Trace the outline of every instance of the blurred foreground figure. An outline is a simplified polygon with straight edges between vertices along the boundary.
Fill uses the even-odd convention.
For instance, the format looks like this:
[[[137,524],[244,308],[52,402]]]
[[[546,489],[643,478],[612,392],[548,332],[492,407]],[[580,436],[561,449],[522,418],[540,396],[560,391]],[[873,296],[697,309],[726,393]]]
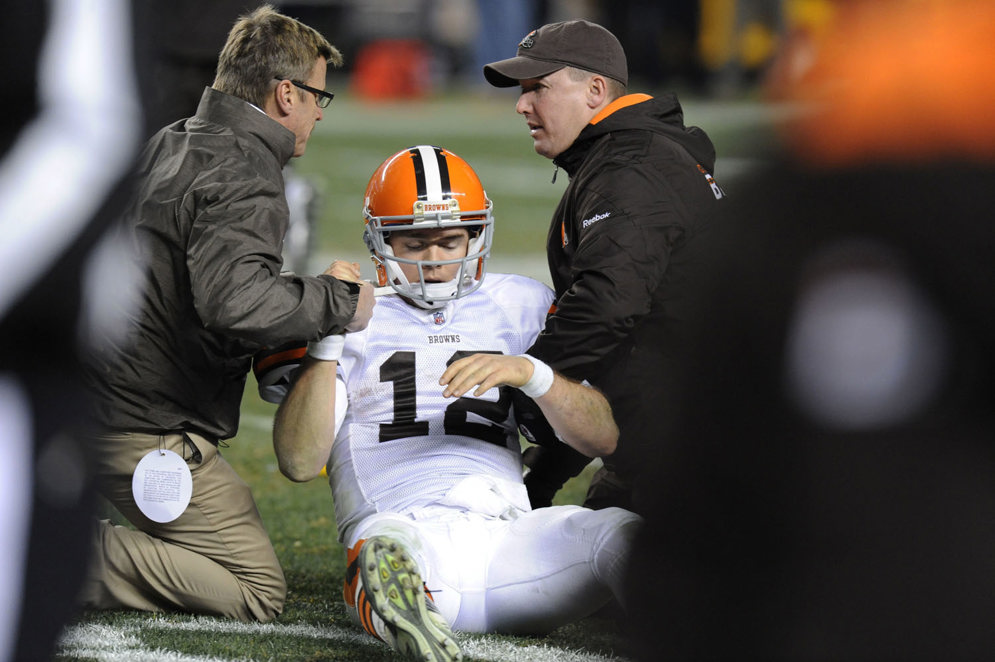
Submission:
[[[99,2],[14,0],[4,4],[4,21],[0,23],[0,60],[5,65],[4,114],[0,124],[0,262],[5,269],[0,284],[0,513],[0,660],[49,660],[61,627],[73,616],[74,598],[84,575],[94,502],[87,457],[81,450],[78,430],[87,411],[78,360],[115,332],[116,311],[125,306],[121,274],[114,270],[123,261],[107,231],[114,209],[124,202],[121,182],[138,148],[141,114],[133,67],[131,6],[129,0]]]
[[[709,282],[699,297],[697,344],[679,375],[680,415],[653,473],[656,497],[629,569],[628,591],[636,657],[646,660],[721,659],[969,660],[989,658],[995,647],[995,469],[993,400],[995,325],[995,139],[995,8],[979,2],[905,3],[912,6],[875,2],[855,5],[838,17],[837,31],[820,44],[814,66],[776,90],[790,100],[816,103],[817,110],[788,126],[785,155],[744,186],[723,251],[708,268]]]

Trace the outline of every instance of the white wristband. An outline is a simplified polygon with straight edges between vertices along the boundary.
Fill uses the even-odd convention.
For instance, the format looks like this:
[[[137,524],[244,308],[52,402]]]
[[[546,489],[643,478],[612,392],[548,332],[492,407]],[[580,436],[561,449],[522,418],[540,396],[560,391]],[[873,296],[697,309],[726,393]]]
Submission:
[[[554,379],[554,373],[551,367],[539,360],[524,353],[521,357],[526,359],[532,363],[534,367],[533,374],[525,384],[520,387],[520,390],[527,396],[534,399],[546,394],[552,386]]]
[[[323,338],[318,341],[309,341],[307,347],[307,355],[318,360],[329,361],[338,361],[342,356],[345,340],[345,334],[333,334]]]

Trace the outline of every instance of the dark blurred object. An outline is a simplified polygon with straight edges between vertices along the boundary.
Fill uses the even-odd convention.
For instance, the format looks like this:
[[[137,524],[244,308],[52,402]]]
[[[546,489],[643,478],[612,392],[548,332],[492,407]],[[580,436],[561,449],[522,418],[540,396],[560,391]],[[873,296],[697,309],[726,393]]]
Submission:
[[[144,0],[149,25],[157,27],[147,35],[148,43],[144,45],[150,56],[150,70],[147,75],[155,83],[148,86],[149,111],[147,121],[147,134],[153,133],[162,127],[177,120],[189,117],[195,113],[204,88],[212,84],[215,74],[218,54],[224,44],[230,29],[239,15],[247,13],[263,2],[253,0]]]
[[[661,452],[644,493],[654,495],[630,574],[631,610],[642,659],[846,659],[850,660],[983,659],[995,648],[995,528],[995,421],[992,414],[995,323],[995,229],[984,220],[995,214],[994,167],[948,163],[921,167],[879,166],[834,173],[799,170],[796,163],[780,163],[743,184],[737,230],[730,236],[700,301],[707,308],[694,351],[679,378],[684,387],[675,428],[660,430]]]
[[[742,183],[722,250],[701,275],[696,346],[677,371],[679,418],[664,430],[651,479],[639,486],[653,501],[629,571],[630,632],[637,660],[746,659],[785,660],[981,660],[995,651],[995,446],[995,225],[995,118],[990,111],[995,82],[995,8],[981,2],[895,3],[854,3],[818,48],[819,60],[801,77],[778,90],[779,98],[811,104],[791,125],[786,153]]]
[[[670,0],[666,3],[655,0],[614,0],[602,3],[602,24],[620,39],[627,54],[630,78],[651,89],[687,85],[697,89],[703,84],[705,72],[696,51],[702,12],[699,0]]]
[[[0,126],[0,156],[4,155],[21,130],[36,114],[39,106],[37,72],[34,65],[38,60],[46,27],[47,13],[44,6],[34,2],[15,1],[7,4],[4,9],[5,16],[0,31],[0,61],[8,65],[8,72],[4,74],[7,82],[0,93],[4,109],[4,119]],[[24,66],[29,62],[33,66]]]
[[[4,117],[0,127],[0,256],[5,269],[0,292],[0,443],[4,453],[4,468],[0,480],[0,606],[0,660],[47,660],[53,656],[58,634],[75,613],[75,599],[86,568],[94,500],[90,459],[83,451],[78,436],[89,406],[81,380],[79,361],[96,342],[115,332],[114,313],[126,307],[125,279],[114,267],[124,261],[109,232],[127,193],[126,174],[136,150],[142,127],[132,48],[132,7],[128,0],[110,0],[97,6],[66,0],[39,3],[29,0],[6,2],[0,30],[0,52],[8,80]]]

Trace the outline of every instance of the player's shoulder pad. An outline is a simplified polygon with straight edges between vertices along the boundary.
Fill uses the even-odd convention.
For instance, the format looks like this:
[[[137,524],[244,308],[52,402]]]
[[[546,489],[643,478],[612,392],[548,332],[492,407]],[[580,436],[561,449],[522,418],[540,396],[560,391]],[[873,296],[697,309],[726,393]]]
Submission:
[[[278,404],[285,398],[306,354],[307,348],[307,341],[293,341],[271,348],[263,348],[253,356],[252,365],[253,373],[257,381],[259,395],[263,400],[271,403]]]
[[[529,277],[517,274],[488,273],[485,279],[487,294],[496,302],[505,306],[510,305],[530,307],[548,307],[554,296],[552,289],[544,283]]]

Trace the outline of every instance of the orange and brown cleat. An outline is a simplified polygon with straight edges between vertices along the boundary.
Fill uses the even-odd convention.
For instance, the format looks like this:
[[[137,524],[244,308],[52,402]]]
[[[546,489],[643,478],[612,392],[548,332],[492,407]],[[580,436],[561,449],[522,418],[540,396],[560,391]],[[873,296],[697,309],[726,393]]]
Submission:
[[[453,662],[462,660],[462,652],[448,624],[426,592],[416,564],[400,542],[382,534],[362,541],[349,551],[347,572],[344,595],[347,606],[354,610],[360,624],[367,632],[381,640],[409,659],[427,662]]]

